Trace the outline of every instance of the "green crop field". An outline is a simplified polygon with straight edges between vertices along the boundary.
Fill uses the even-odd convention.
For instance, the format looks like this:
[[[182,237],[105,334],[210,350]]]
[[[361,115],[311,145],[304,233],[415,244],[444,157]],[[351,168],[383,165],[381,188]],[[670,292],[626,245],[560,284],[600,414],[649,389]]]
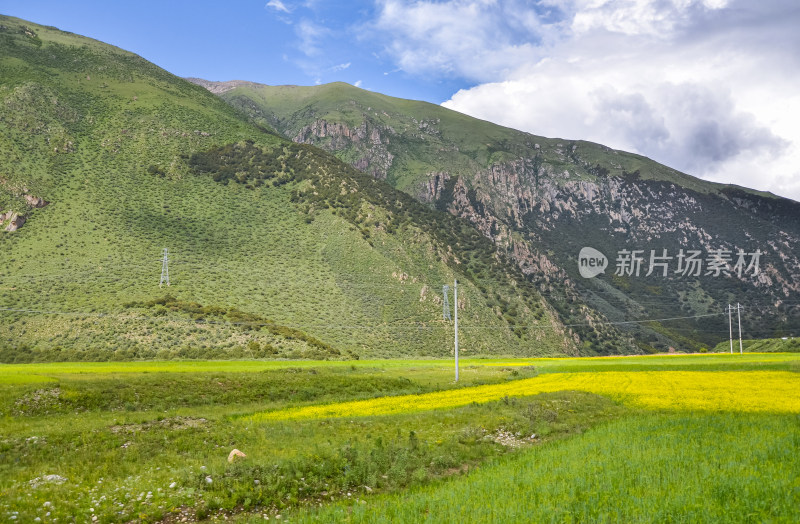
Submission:
[[[785,352],[569,359],[463,359],[460,382],[454,383],[452,360],[301,361],[202,361],[0,364],[0,521],[41,521],[168,522],[210,519],[252,522],[278,519],[291,522],[468,522],[592,521],[795,522],[800,498],[798,446],[800,442],[800,357]],[[247,456],[227,461],[234,448]]]
[[[798,515],[798,461],[796,455],[799,431],[796,417],[680,414],[636,416],[592,430],[577,438],[510,456],[467,477],[415,490],[410,494],[377,497],[363,505],[342,504],[326,510],[302,514],[295,522],[694,522],[796,522]]]

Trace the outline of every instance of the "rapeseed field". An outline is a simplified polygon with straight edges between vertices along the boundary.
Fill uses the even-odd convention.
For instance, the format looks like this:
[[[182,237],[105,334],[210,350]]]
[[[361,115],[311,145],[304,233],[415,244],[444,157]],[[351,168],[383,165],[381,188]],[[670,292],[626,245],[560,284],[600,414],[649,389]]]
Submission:
[[[415,395],[406,395],[324,405],[316,405],[262,413],[252,416],[253,420],[285,420],[314,418],[349,417],[399,414],[449,408],[474,403],[488,402],[511,396],[528,396],[546,392],[577,390],[609,396],[634,406],[650,409],[681,411],[706,411],[800,413],[800,374],[781,371],[724,371],[704,372],[682,371],[640,371],[625,372],[554,373],[511,383],[481,386]]]

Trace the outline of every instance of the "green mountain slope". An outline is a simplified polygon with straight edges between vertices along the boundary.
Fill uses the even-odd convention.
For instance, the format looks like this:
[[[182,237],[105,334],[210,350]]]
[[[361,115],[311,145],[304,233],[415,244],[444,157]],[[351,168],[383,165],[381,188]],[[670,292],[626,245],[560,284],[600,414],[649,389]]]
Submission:
[[[323,358],[448,355],[452,350],[452,324],[442,321],[441,286],[458,278],[462,350],[467,354],[543,355],[578,351],[573,337],[524,276],[465,221],[427,207],[317,149],[294,144],[254,124],[208,91],[167,73],[139,57],[99,42],[13,18],[0,16],[0,357],[4,360],[205,357]],[[163,249],[168,248],[170,287],[159,287]]]
[[[545,138],[488,123],[430,104],[392,98],[339,83],[313,87],[269,86],[255,84],[205,83],[231,105],[296,142],[312,144],[332,152],[355,167],[441,209],[467,219],[519,265],[568,324],[596,323],[600,318],[622,323],[618,327],[635,336],[638,346],[646,351],[665,350],[670,346],[692,349],[715,344],[727,334],[723,309],[730,303],[743,302],[745,326],[753,337],[778,335],[800,328],[800,208],[800,204],[765,193],[703,181],[639,156],[588,142]],[[579,276],[577,255],[585,245],[601,250],[610,261],[606,273],[591,280]],[[641,274],[615,274],[617,256],[625,250],[642,252]],[[681,273],[679,255],[698,250],[704,266],[698,275]],[[575,328],[587,350],[604,352],[601,337],[579,326]],[[748,266],[757,250],[762,253],[758,273],[733,270],[741,250]],[[667,276],[657,271],[648,276],[651,255],[661,255],[667,250]],[[726,274],[706,273],[717,249],[727,259]],[[689,316],[685,319],[650,322],[644,320]]]
[[[387,179],[396,187],[419,196],[424,196],[432,172],[445,167],[451,176],[471,176],[478,170],[538,152],[543,166],[575,168],[573,153],[580,145],[582,165],[578,164],[576,175],[585,179],[595,179],[591,169],[597,162],[606,161],[608,152],[615,154],[615,166],[609,168],[612,173],[643,171],[644,178],[678,183],[683,187],[704,192],[714,191],[723,186],[694,178],[640,156],[584,141],[568,141],[532,135],[477,119],[430,103],[395,98],[354,87],[341,82],[317,86],[271,86],[247,82],[209,82],[198,79],[189,79],[220,94],[222,98],[265,126],[269,126],[297,142],[311,143],[336,153],[342,158],[361,165],[363,170],[377,177]]]

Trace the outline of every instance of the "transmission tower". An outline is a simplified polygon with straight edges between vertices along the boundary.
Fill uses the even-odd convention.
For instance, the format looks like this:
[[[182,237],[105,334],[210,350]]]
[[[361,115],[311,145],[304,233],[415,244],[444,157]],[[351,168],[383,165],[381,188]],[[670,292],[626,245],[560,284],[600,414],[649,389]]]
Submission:
[[[733,341],[732,318],[732,313],[735,309],[737,312],[738,324],[739,338],[739,342],[740,354],[743,354],[743,349],[741,329],[741,313],[740,311],[742,307],[740,303],[737,302],[737,304],[735,308],[729,303],[726,309],[729,317],[730,352],[733,355]]]
[[[727,310],[729,318],[729,331],[730,349],[730,353],[733,354],[733,348],[732,327],[732,313],[733,307],[729,304],[728,303]]]
[[[170,286],[169,274],[168,265],[169,260],[168,257],[168,249],[164,248],[163,254],[162,265],[162,269],[159,287],[162,287],[165,282],[167,286]]]
[[[452,320],[450,312],[449,299],[448,300],[449,286],[444,284],[443,289],[443,320]]]

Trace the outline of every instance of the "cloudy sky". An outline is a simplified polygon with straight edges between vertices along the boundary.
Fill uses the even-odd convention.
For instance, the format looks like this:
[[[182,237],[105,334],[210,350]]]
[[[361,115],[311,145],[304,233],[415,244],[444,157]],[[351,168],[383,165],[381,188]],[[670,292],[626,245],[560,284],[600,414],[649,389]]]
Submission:
[[[800,201],[800,14],[800,3],[795,0],[660,0],[418,1],[384,0],[349,2],[278,0],[218,2],[140,0],[136,2],[24,0],[2,0],[0,12],[97,38],[138,53],[175,74],[216,80],[243,79],[272,84],[310,84],[341,81],[399,97],[426,100],[491,121],[544,136],[589,140],[645,155],[670,166],[706,179],[766,190]]]

